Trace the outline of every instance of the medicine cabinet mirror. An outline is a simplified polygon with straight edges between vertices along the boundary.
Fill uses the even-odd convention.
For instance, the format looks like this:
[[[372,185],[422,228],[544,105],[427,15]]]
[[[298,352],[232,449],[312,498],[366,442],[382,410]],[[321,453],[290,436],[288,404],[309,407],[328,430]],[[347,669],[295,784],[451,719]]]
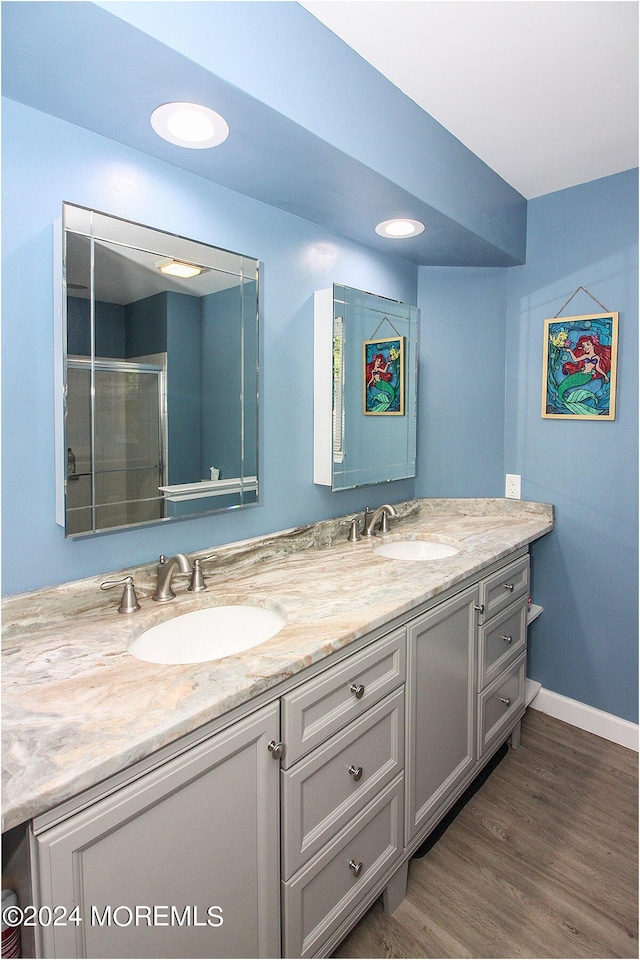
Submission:
[[[416,474],[418,307],[338,284],[314,294],[314,481],[336,491],[412,477]]]
[[[57,519],[70,537],[205,514],[256,503],[258,498],[257,429],[258,361],[258,264],[257,260],[71,204],[65,203],[56,242],[57,403],[56,416]]]

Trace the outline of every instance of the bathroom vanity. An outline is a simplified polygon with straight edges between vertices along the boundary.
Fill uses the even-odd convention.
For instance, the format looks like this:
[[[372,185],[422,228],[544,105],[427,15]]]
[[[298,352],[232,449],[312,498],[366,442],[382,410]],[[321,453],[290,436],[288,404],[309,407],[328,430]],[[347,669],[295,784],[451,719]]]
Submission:
[[[22,902],[58,909],[58,923],[39,923],[33,930],[39,957],[149,956],[327,956],[380,894],[391,913],[404,897],[410,857],[505,739],[517,747],[525,700],[527,608],[530,591],[528,544],[553,529],[552,507],[515,501],[413,501],[398,508],[400,516],[386,539],[433,540],[457,547],[455,556],[435,561],[395,561],[378,556],[371,542],[348,543],[339,520],[232,547],[208,578],[209,590],[196,598],[180,595],[160,613],[149,600],[153,582],[149,570],[134,571],[143,609],[130,617],[119,616],[94,589],[92,610],[88,582],[5,603],[5,776],[5,819],[11,856],[5,870],[20,880]],[[281,612],[287,625],[262,646],[216,662],[174,666],[143,663],[127,654],[127,645],[153,621],[216,603],[241,602],[248,597]]]

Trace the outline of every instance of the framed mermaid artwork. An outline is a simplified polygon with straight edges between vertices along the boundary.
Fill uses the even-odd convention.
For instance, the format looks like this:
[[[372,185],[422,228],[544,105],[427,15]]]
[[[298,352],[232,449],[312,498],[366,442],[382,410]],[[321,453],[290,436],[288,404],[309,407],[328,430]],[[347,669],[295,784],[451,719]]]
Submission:
[[[404,377],[404,337],[363,341],[363,414],[368,415],[391,415],[402,416],[405,412]]]
[[[549,319],[544,321],[543,379],[542,390],[542,417],[554,419],[597,420],[615,420],[618,325],[618,313],[603,313],[581,316]]]

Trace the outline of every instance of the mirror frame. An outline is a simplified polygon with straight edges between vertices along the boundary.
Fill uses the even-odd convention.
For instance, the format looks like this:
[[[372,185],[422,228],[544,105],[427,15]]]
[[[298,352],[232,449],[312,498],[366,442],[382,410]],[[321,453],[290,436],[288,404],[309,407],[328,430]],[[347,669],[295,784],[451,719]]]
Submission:
[[[54,354],[56,521],[65,531],[65,538],[76,539],[221,513],[259,504],[259,409],[260,337],[260,264],[258,259],[65,201],[62,205],[62,216],[54,225]],[[91,496],[92,528],[69,533],[67,518],[68,472],[67,451],[67,397],[68,344],[66,237],[68,233],[84,236],[90,240],[92,254],[89,302],[96,302],[93,243],[99,241],[151,254],[155,257],[188,261],[237,278],[243,296],[246,281],[255,283],[255,346],[247,353],[246,334],[254,329],[253,310],[249,309],[247,318],[243,306],[240,321],[243,325],[240,338],[239,411],[241,426],[239,439],[241,466],[239,482],[230,489],[239,496],[239,502],[213,508],[197,509],[192,512],[102,527],[96,525],[95,494],[94,490],[95,466],[91,466],[92,488]],[[252,366],[251,379],[255,374],[255,451],[251,451],[251,461],[255,463],[255,477],[244,477],[247,408],[254,391],[250,389],[247,398],[246,365],[255,354],[255,372]],[[174,491],[164,493],[165,505],[172,500],[183,502],[212,501],[213,495],[206,497],[206,493],[187,491],[187,487],[200,486],[201,480],[195,483],[177,484]],[[91,384],[95,384],[95,372],[103,359],[95,354],[94,307],[90,306],[91,346],[88,366],[91,372]],[[92,404],[90,423],[92,436],[95,429],[95,411]],[[114,362],[126,366],[126,361],[114,358]],[[253,303],[253,290],[249,303]]]

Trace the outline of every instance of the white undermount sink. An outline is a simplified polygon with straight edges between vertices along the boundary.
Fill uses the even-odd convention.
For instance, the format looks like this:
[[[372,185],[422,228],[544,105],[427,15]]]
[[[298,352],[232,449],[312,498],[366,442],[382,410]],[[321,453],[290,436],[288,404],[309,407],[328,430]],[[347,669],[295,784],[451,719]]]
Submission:
[[[271,610],[249,605],[228,605],[207,608],[183,614],[155,625],[144,632],[129,646],[129,653],[141,660],[154,663],[169,664],[184,664],[218,660],[250,649],[275,636],[285,624],[284,618]]]
[[[408,561],[426,561],[447,558],[460,553],[459,549],[448,544],[437,541],[421,540],[411,540],[407,539],[387,542],[375,547],[373,552],[377,555],[392,559]]]

